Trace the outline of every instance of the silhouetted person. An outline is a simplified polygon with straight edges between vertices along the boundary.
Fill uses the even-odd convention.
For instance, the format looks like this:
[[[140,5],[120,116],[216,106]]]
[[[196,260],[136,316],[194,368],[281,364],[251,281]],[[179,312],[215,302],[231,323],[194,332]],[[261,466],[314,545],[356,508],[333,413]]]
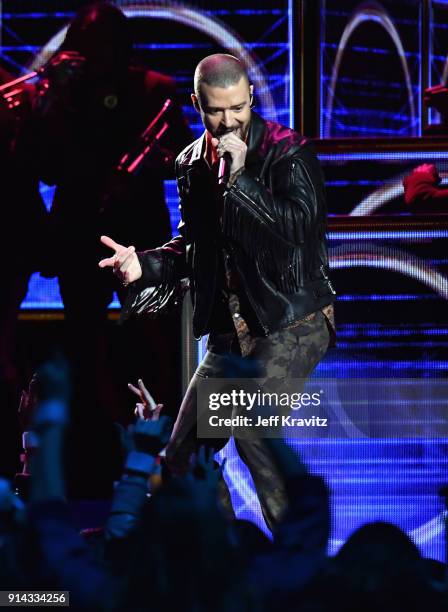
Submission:
[[[375,522],[361,526],[351,535],[331,562],[325,576],[316,581],[315,589],[309,596],[310,602],[321,601],[321,606],[303,609],[358,611],[362,610],[375,612],[379,610],[389,612],[430,610],[434,612],[445,609],[442,592],[433,586],[428,568],[414,542],[396,525],[383,522]]]
[[[71,23],[61,47],[45,68],[46,77],[40,84],[39,95],[34,108],[31,145],[41,179],[56,186],[51,212],[51,234],[48,273],[58,276],[72,355],[84,373],[83,382],[94,381],[93,393],[99,381],[105,380],[106,346],[104,332],[108,306],[115,290],[122,296],[122,286],[98,270],[97,261],[100,251],[98,236],[105,231],[114,231],[125,240],[141,248],[148,244],[156,246],[171,239],[170,219],[164,196],[164,179],[174,175],[173,159],[191,139],[191,132],[177,103],[167,119],[169,128],[156,154],[150,158],[137,175],[115,172],[120,160],[135,144],[138,137],[157,114],[167,98],[176,99],[175,84],[170,77],[133,65],[131,56],[132,46],[129,21],[119,9],[108,3],[100,2],[82,8]],[[155,341],[152,352],[160,351],[161,371],[168,369],[167,356],[162,354],[166,340],[160,330],[164,324],[158,324],[143,342]],[[103,383],[102,403],[113,404],[114,396]],[[82,279],[78,276],[80,264],[85,272]]]

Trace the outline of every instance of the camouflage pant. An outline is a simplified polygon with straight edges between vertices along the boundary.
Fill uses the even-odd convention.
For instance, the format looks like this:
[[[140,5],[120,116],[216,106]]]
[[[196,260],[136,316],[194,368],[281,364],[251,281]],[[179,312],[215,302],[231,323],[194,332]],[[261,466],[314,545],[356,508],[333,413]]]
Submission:
[[[307,379],[325,354],[329,343],[329,332],[325,316],[319,310],[311,320],[305,321],[295,328],[281,330],[266,337],[259,337],[254,340],[251,353],[248,357],[256,360],[260,368],[259,378],[266,380],[271,388],[281,388],[290,378]],[[198,439],[196,431],[197,409],[197,386],[204,377],[225,378],[228,370],[228,357],[230,353],[238,354],[238,342],[235,332],[209,338],[207,353],[192,378],[182,403],[166,453],[167,465],[174,473],[182,473],[186,470],[191,456],[201,444],[212,446],[217,452],[227,443],[227,439]],[[270,528],[276,524],[284,512],[288,503],[283,480],[263,439],[258,437],[238,438],[234,439],[237,451],[251,473],[265,520]]]

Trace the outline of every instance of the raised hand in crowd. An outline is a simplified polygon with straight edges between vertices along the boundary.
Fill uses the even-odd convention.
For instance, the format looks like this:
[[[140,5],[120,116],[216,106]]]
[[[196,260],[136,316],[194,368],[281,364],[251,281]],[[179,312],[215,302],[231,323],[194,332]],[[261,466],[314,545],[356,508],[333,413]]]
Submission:
[[[155,458],[165,447],[169,440],[172,428],[172,420],[166,416],[161,416],[160,418],[153,420],[138,419],[135,424],[130,426],[128,429],[132,435],[135,451],[139,453],[145,453]]]
[[[140,401],[136,403],[134,414],[140,419],[149,420],[153,421],[158,420],[161,412],[164,406],[163,404],[156,404],[154,400],[144,384],[143,380],[139,379],[137,382],[138,387],[128,382],[128,389],[138,397]]]
[[[213,448],[202,445],[196,454],[192,455],[190,464],[190,468],[187,474],[187,479],[191,481],[200,482],[206,484],[208,487],[213,488],[217,486],[225,467],[226,459],[223,460],[222,464],[219,464],[215,461],[214,456],[215,452]]]
[[[29,430],[30,424],[37,402],[37,394],[38,378],[37,373],[34,373],[29,383],[28,389],[22,389],[18,411],[18,417],[20,426],[22,431],[26,431]]]
[[[39,410],[42,411],[42,403],[49,401],[59,401],[63,406],[68,406],[71,398],[71,375],[69,365],[64,356],[59,354],[48,361],[39,368],[36,375],[37,381],[36,387],[37,393],[37,398],[40,406]]]
[[[154,420],[139,419],[125,431],[122,432],[122,442],[126,448],[127,454],[122,477],[115,490],[111,510],[105,529],[105,539],[119,550],[118,558],[122,553],[122,547],[132,546],[132,537],[141,523],[142,511],[145,506],[150,489],[154,488],[154,482],[149,480],[159,467],[156,458],[168,442],[172,428],[172,421],[169,417],[163,416]]]
[[[18,411],[18,420],[23,433],[22,439],[24,452],[20,457],[23,463],[22,474],[16,474],[16,486],[24,500],[28,498],[29,474],[29,465],[32,455],[38,447],[40,435],[46,434],[48,429],[58,428],[64,431],[68,420],[68,406],[70,395],[70,378],[67,364],[60,356],[42,366],[38,373],[34,373],[27,388],[22,390]],[[52,486],[58,481],[57,488],[59,492],[62,486],[60,469],[56,466],[50,466]],[[40,476],[45,476],[44,472],[40,473],[39,467],[34,466],[34,484],[34,492],[40,495]],[[53,452],[54,445],[50,444],[44,451],[44,454]],[[37,465],[42,464],[42,460],[37,458]]]
[[[35,409],[31,424],[32,429],[38,436],[38,447],[33,454],[31,464],[31,480],[30,503],[27,509],[28,523],[40,553],[38,570],[45,577],[51,577],[52,588],[70,591],[70,604],[78,609],[101,609],[109,605],[115,588],[113,582],[104,570],[91,559],[89,550],[73,524],[65,497],[64,460],[64,438],[69,419],[69,406],[71,386],[69,369],[67,364],[61,357],[45,363],[38,371],[39,391],[39,401]]]
[[[183,485],[184,495],[191,498],[191,503],[199,513],[206,511],[213,508],[219,508],[219,491],[226,460],[225,458],[220,466],[214,459],[215,449],[201,446],[196,454],[192,455],[191,461],[188,471],[183,479]]]
[[[38,436],[38,448],[32,457],[31,468],[31,486],[30,499],[35,502],[55,498],[61,499],[65,497],[65,481],[63,471],[63,442],[65,433],[69,420],[69,404],[71,393],[70,374],[68,364],[61,356],[45,363],[37,372],[38,390],[38,401],[35,407],[31,421],[31,428]]]
[[[128,389],[138,397],[140,401],[136,403],[134,414],[138,420],[151,421],[158,421],[162,410],[164,406],[163,404],[156,404],[152,396],[144,384],[143,380],[139,379],[137,383],[137,387],[128,382]],[[132,450],[135,450],[135,442],[133,438],[133,425],[126,429],[119,423],[114,423],[121,441],[122,450],[126,458]]]

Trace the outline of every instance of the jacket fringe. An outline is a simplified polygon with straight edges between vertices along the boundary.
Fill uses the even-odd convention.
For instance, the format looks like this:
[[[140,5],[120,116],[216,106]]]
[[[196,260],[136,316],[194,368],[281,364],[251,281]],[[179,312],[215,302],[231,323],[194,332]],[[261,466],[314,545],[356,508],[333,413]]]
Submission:
[[[222,220],[222,230],[224,235],[239,245],[249,257],[256,260],[262,274],[271,281],[279,292],[286,293],[293,293],[298,291],[300,286],[298,259],[298,248],[282,241],[263,223],[232,198],[230,203],[225,202]]]

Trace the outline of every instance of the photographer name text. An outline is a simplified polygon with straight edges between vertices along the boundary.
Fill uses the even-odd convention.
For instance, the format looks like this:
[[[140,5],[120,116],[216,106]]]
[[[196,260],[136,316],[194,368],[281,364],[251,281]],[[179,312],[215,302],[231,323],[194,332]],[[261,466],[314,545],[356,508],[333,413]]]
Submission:
[[[315,416],[314,415],[308,418],[299,418],[288,415],[271,415],[268,417],[263,417],[259,416],[255,419],[251,417],[239,415],[234,417],[220,417],[216,415],[209,416],[209,425],[213,427],[234,427],[232,428],[244,427],[327,427],[327,419]]]

